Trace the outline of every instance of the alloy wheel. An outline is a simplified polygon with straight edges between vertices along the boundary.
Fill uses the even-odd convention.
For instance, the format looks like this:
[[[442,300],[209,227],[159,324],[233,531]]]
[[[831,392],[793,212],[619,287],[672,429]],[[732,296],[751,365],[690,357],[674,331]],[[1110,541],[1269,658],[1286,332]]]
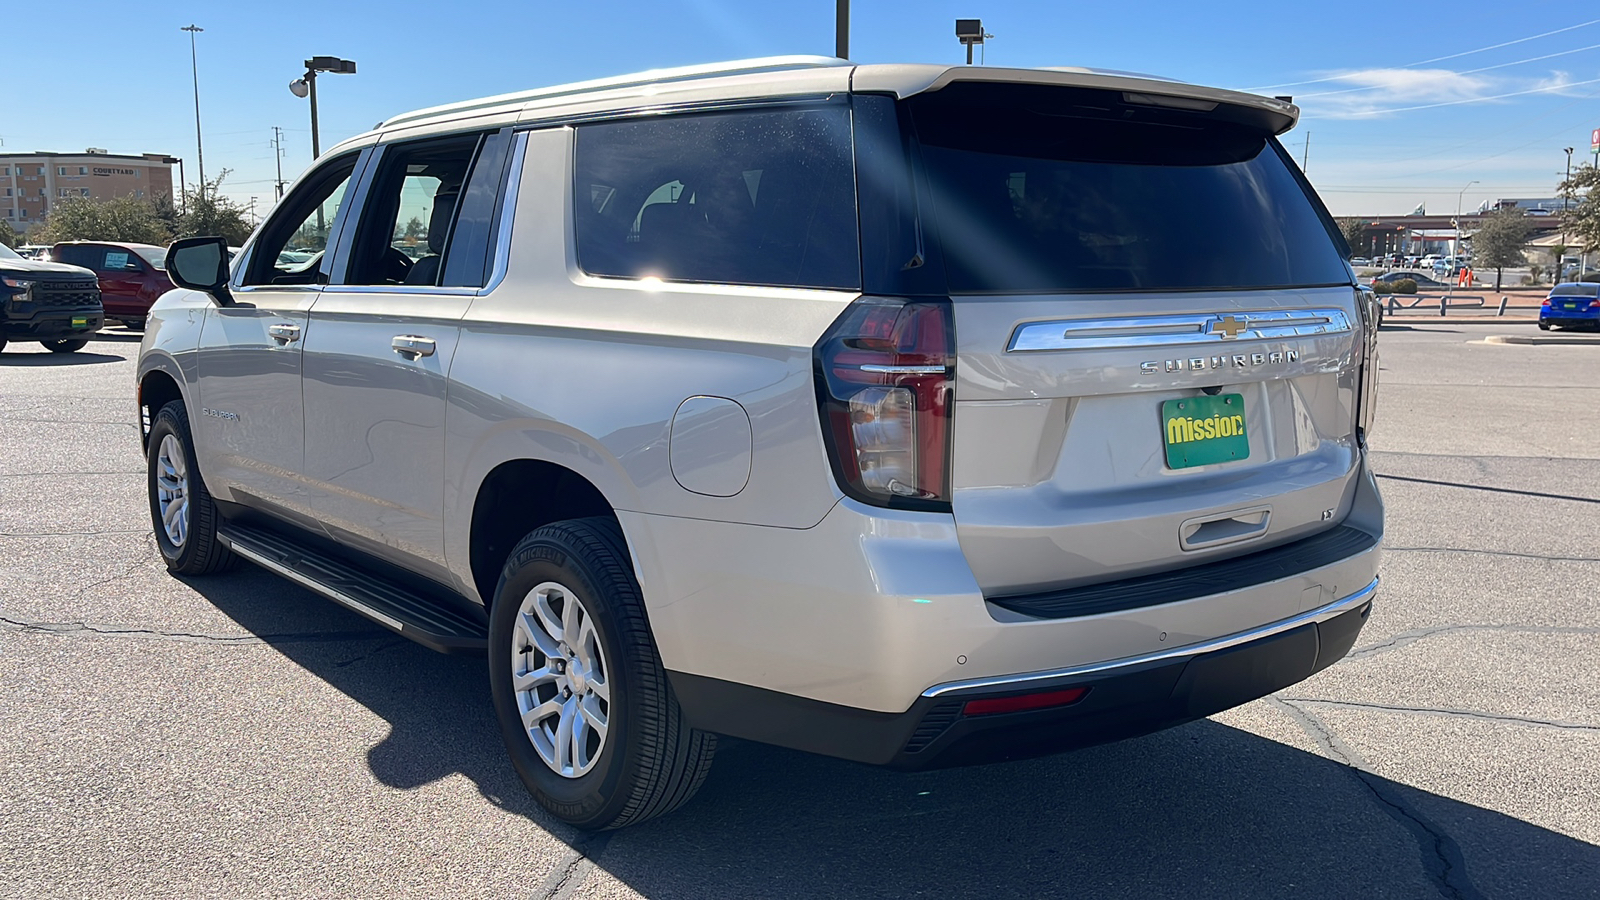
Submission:
[[[169,434],[163,436],[158,448],[156,482],[158,507],[163,527],[169,541],[174,548],[180,549],[185,545],[189,531],[189,487],[186,458],[181,443],[175,435]]]
[[[530,591],[522,601],[511,638],[512,685],[525,733],[549,769],[566,778],[579,778],[593,769],[605,747],[610,723],[611,700],[609,668],[593,619],[575,592],[558,582],[543,582]]]

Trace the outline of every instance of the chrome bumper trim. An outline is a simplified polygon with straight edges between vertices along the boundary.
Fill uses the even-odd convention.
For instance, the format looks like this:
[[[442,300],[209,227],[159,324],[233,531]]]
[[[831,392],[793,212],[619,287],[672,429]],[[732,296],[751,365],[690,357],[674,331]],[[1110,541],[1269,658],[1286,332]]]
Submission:
[[[1366,587],[1348,596],[1312,610],[1249,630],[1202,642],[1136,656],[1052,670],[990,677],[941,684],[929,688],[922,693],[923,697],[936,697],[956,691],[979,688],[1013,687],[1026,690],[1032,682],[1046,682],[1073,676],[1104,673],[1117,669],[1214,652],[1265,638],[1309,624],[1328,620],[1355,609],[1370,601],[1377,591],[1380,579],[1375,577]]]

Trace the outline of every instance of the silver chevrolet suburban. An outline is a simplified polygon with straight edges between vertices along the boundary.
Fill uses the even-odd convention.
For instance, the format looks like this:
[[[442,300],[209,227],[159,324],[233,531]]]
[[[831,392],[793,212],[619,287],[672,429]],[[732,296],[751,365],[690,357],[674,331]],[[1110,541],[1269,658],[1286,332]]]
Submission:
[[[476,100],[397,116],[327,152],[296,184],[230,265],[220,238],[177,241],[167,259],[178,288],[153,307],[136,371],[155,537],[173,573],[212,574],[243,558],[438,651],[487,653],[490,692],[515,770],[551,814],[580,828],[618,828],[683,804],[705,778],[719,733],[905,770],[1022,757],[1136,735],[1208,715],[1298,682],[1349,652],[1375,595],[1383,511],[1365,451],[1377,385],[1376,308],[1347,265],[1341,233],[1276,138],[1297,121],[1288,101],[1089,70],[867,65],[805,56],[663,71]]]

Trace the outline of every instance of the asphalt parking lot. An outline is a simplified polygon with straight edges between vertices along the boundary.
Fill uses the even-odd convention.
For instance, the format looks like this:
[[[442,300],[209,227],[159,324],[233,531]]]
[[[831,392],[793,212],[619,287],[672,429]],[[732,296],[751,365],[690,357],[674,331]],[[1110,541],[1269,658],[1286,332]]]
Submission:
[[[899,774],[744,742],[724,741],[705,789],[679,813],[626,831],[588,837],[553,822],[526,795],[502,752],[479,659],[439,656],[249,565],[226,577],[182,582],[165,574],[152,543],[131,394],[137,335],[115,329],[72,357],[13,343],[0,363],[0,896],[875,897],[1600,897],[1600,345],[1486,345],[1492,326],[1405,325],[1386,329],[1375,459],[1390,512],[1381,591],[1368,628],[1348,660],[1279,695],[1164,733],[1056,758],[920,774]]]

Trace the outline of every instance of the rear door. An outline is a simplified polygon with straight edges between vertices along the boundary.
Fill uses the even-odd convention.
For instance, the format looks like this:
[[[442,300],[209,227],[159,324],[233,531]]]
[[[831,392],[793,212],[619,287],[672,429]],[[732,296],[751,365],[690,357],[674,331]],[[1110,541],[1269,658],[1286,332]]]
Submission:
[[[304,350],[305,468],[318,518],[340,541],[443,580],[443,461],[447,379],[460,334],[459,322],[489,274],[491,232],[512,134],[507,130],[397,142],[383,147],[369,185],[363,189],[348,261],[313,306]]]
[[[958,341],[952,457],[952,507],[963,549],[988,596],[1012,595],[1145,574],[1266,548],[1329,528],[1343,517],[1352,495],[1358,454],[1354,433],[1359,330],[1350,275],[1322,210],[1275,141],[1257,124],[1224,108],[1202,111],[1140,95],[1036,85],[958,83],[907,101],[923,167],[923,206],[936,224]]]

